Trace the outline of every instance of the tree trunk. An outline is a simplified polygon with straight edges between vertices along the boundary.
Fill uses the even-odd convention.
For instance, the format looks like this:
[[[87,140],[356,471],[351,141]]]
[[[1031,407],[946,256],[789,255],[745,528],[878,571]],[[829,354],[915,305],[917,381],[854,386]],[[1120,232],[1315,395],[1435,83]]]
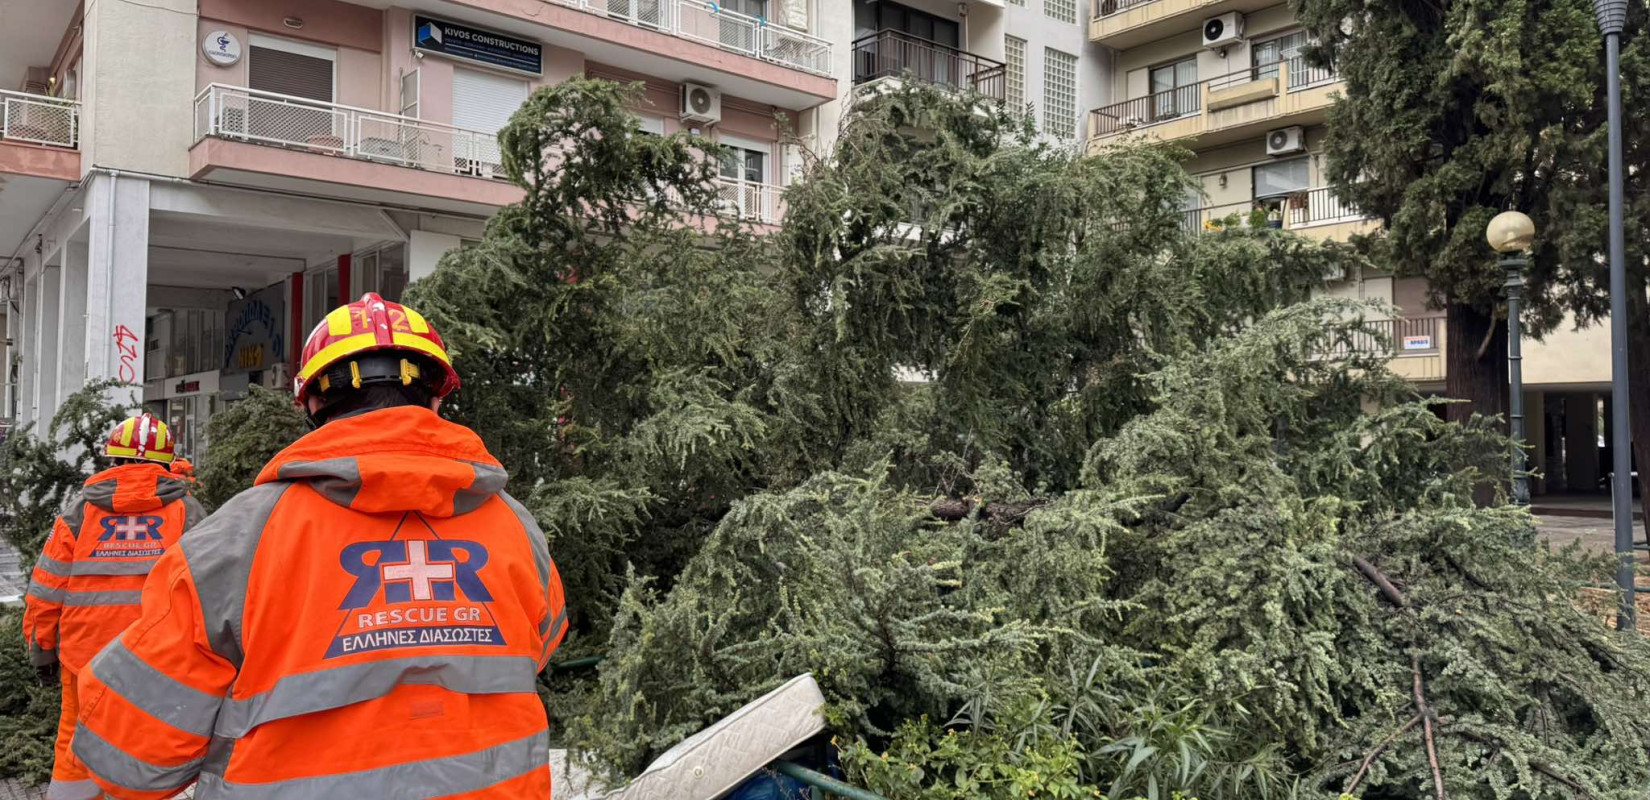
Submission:
[[[1647,286],[1642,274],[1629,276],[1628,304],[1629,398],[1630,430],[1639,478],[1640,498],[1650,502],[1650,300],[1646,297]],[[1644,526],[1646,541],[1650,541],[1650,514],[1646,514]]]
[[[1468,305],[1449,302],[1446,308],[1446,397],[1467,402],[1448,406],[1446,414],[1449,421],[1464,422],[1475,413],[1487,416],[1501,415],[1504,420],[1508,410],[1509,386],[1508,382],[1507,331],[1503,322]],[[1494,476],[1494,482],[1480,486],[1474,492],[1475,499],[1480,505],[1492,502],[1494,495],[1494,483],[1511,479],[1506,476]],[[1505,420],[1500,429],[1507,430]]]

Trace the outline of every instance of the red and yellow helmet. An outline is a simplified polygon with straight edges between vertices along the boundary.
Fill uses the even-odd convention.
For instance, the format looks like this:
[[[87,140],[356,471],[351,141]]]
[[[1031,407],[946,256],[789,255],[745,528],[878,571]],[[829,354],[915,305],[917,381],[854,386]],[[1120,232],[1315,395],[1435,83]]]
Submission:
[[[355,302],[333,309],[311,332],[303,348],[301,366],[295,378],[294,397],[301,403],[309,392],[331,390],[333,380],[351,380],[358,389],[363,379],[354,358],[367,353],[397,351],[418,354],[434,364],[441,374],[437,376],[421,376],[413,363],[403,361],[399,378],[404,383],[426,379],[435,397],[444,397],[459,387],[461,381],[452,367],[442,338],[418,312],[369,292]],[[334,367],[349,365],[349,374],[335,373]]]
[[[144,413],[124,420],[111,431],[102,451],[104,456],[114,458],[142,459],[164,464],[171,464],[175,458],[175,443],[166,424],[148,413]]]

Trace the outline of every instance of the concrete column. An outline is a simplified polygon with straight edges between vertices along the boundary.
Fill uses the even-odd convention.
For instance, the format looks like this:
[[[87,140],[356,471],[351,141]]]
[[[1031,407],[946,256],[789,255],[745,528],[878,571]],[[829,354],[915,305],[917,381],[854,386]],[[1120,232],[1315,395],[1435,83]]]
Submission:
[[[21,380],[22,370],[20,366],[13,368],[17,358],[22,352],[23,310],[10,307],[10,297],[0,299],[7,303],[6,312],[5,330],[7,342],[4,352],[5,379],[2,414],[20,425],[23,421],[21,417],[22,409],[18,399],[18,390],[17,381]],[[19,287],[24,278],[20,273],[11,279],[17,281]],[[22,292],[14,290],[13,296],[22,297]]]
[[[455,235],[419,230],[409,232],[409,240],[407,248],[407,260],[410,283],[433,273],[440,258],[449,250],[459,247],[461,243],[460,237]]]
[[[66,398],[84,387],[86,371],[86,322],[88,259],[88,242],[71,239],[64,249],[59,310],[59,357],[54,377],[58,398]]]
[[[61,266],[49,264],[42,269],[40,281],[40,295],[35,340],[40,360],[34,385],[34,402],[42,428],[49,426],[58,408],[60,399],[57,393],[56,366],[61,356],[59,348],[60,318]]]
[[[40,277],[38,273],[25,279],[23,319],[19,326],[23,336],[18,342],[24,358],[16,390],[19,424],[38,420],[34,396],[35,388],[38,384],[39,349],[37,345],[38,325],[40,302]]]
[[[150,196],[150,181],[139,177],[96,175],[89,193],[89,235],[85,339],[87,359],[84,378],[89,381],[110,378],[139,385],[129,396],[134,406],[140,398],[144,367]]]

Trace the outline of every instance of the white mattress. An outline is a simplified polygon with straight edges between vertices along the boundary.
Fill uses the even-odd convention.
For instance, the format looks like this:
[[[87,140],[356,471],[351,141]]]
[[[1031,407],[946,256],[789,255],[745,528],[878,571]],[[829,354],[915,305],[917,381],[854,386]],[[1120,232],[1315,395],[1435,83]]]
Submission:
[[[712,800],[728,792],[766,765],[824,730],[822,712],[825,697],[810,674],[803,674],[739,709],[665,752],[624,789],[609,796],[607,800]]]

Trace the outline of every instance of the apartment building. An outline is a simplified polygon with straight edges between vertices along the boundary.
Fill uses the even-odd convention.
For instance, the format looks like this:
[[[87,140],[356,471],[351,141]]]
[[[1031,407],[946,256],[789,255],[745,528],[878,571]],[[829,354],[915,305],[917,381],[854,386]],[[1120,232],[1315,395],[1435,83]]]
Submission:
[[[1187,166],[1200,186],[1184,200],[1184,225],[1195,232],[1231,224],[1267,224],[1309,236],[1338,239],[1379,226],[1336,198],[1327,185],[1323,146],[1327,111],[1343,84],[1333,70],[1309,65],[1300,51],[1309,42],[1286,4],[1268,0],[1099,0],[1088,23],[1090,40],[1111,52],[1110,100],[1088,111],[1088,142],[1092,152],[1141,136],[1174,141],[1195,151]],[[1596,326],[1579,332],[1561,329],[1542,342],[1525,342],[1524,380],[1532,465],[1544,472],[1535,492],[1597,492],[1609,462],[1602,422],[1609,399],[1608,329]],[[1425,279],[1370,274],[1347,276],[1328,290],[1338,296],[1382,301],[1398,308],[1396,317],[1377,322],[1382,335],[1367,344],[1394,354],[1394,369],[1426,390],[1442,390],[1446,376],[1445,351],[1451,347],[1478,347],[1479,342],[1448,342],[1442,311],[1428,307]]]
[[[1085,134],[1086,110],[1104,101],[1108,87],[1105,49],[1087,39],[1084,25],[1091,12],[1087,0],[846,0],[828,4],[820,35],[842,44],[835,74],[841,96],[825,106],[798,133],[803,141],[823,154],[829,150],[844,111],[857,99],[874,95],[877,86],[892,81],[913,80],[980,94],[1032,115],[1048,140],[1080,143]]]
[[[63,0],[7,0],[0,14],[0,217],[0,289],[5,295],[7,373],[0,416],[19,424],[50,419],[66,396],[93,379],[111,378],[141,384],[144,406],[174,423],[186,455],[200,454],[205,419],[256,384],[287,388],[302,338],[326,310],[369,289],[395,299],[409,282],[431,271],[443,252],[481,235],[486,217],[521,194],[502,178],[496,132],[533,89],[583,74],[644,83],[643,128],[662,133],[691,127],[735,149],[722,166],[723,212],[774,225],[783,213],[780,190],[789,161],[776,114],[810,124],[819,106],[837,100],[841,51],[819,35],[824,0],[167,0],[74,3]]]

